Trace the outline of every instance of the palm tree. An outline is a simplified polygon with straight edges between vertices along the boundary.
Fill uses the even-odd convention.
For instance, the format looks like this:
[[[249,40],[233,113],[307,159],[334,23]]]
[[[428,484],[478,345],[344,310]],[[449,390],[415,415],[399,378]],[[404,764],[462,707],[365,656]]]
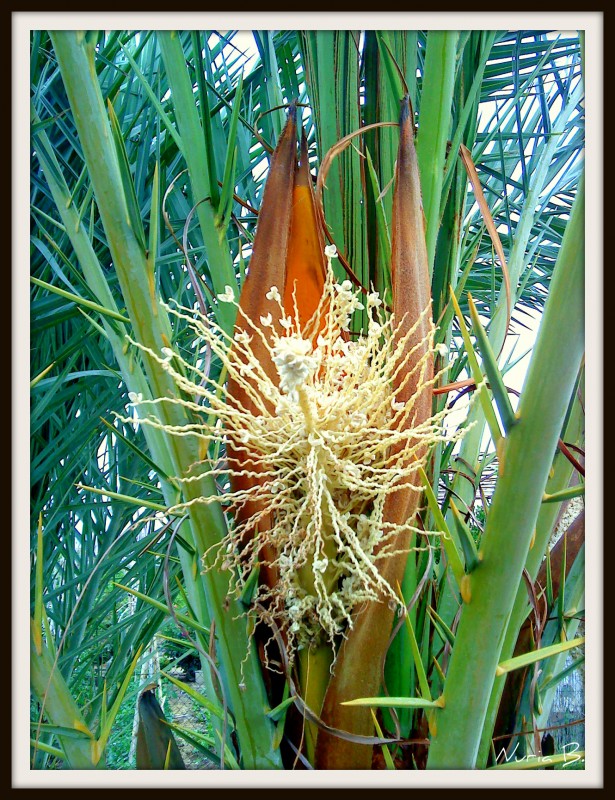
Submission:
[[[33,765],[41,769],[59,758],[72,768],[100,768],[120,705],[134,702],[132,674],[169,614],[201,655],[213,732],[206,745],[222,763],[248,769],[317,768],[484,768],[500,761],[495,741],[524,742],[540,767],[540,732],[575,639],[584,597],[582,536],[551,551],[560,506],[583,492],[583,92],[580,37],[541,31],[254,32],[258,56],[250,70],[236,34],[195,31],[33,32],[31,53],[32,209],[31,242],[32,382],[32,613]],[[255,601],[281,602],[276,576],[259,579],[260,550],[249,563],[234,533],[243,518],[222,507],[229,496],[227,467],[217,470],[226,442],[210,432],[216,413],[229,429],[241,362],[218,343],[233,335],[238,305],[257,336],[270,274],[308,282],[302,236],[323,267],[316,300],[325,292],[326,274],[379,294],[384,310],[417,325],[423,308],[408,298],[431,297],[432,333],[425,327],[416,361],[401,360],[406,374],[433,351],[435,376],[415,424],[444,412],[460,394],[474,394],[468,418],[454,435],[438,438],[413,469],[414,531],[392,573],[389,602],[365,596],[331,634],[321,660],[315,641],[285,639],[284,604],[273,617],[256,613]],[[506,337],[534,311],[543,317],[521,397],[511,394],[505,374],[524,354],[501,355]],[[348,343],[368,330],[370,306],[354,299]],[[276,672],[258,643],[267,620],[282,663]],[[222,542],[231,544],[223,569],[201,568]],[[246,488],[263,508],[262,478],[250,475]],[[406,384],[388,373],[394,403]],[[175,434],[197,424],[203,438]],[[323,258],[327,242],[340,258]],[[155,424],[138,424],[155,408]],[[297,166],[299,129],[306,134]],[[300,195],[307,211],[292,211]],[[270,365],[271,393],[279,380]],[[298,292],[298,315],[308,301]],[[495,489],[484,481],[496,471]]]

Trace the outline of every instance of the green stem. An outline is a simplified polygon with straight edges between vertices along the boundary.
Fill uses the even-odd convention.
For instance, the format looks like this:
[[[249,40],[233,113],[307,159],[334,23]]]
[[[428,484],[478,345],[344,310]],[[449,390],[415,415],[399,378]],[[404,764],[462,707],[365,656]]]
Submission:
[[[450,136],[453,91],[454,87],[457,43],[459,36],[459,31],[430,31],[427,40],[423,86],[420,105],[420,126],[416,146],[419,165],[424,211],[427,222],[426,239],[429,269],[431,274],[433,267],[436,244],[441,219],[440,211],[447,143]]]
[[[215,223],[215,214],[211,199],[211,178],[208,166],[205,138],[194,97],[193,88],[188,71],[179,33],[175,31],[161,31],[157,35],[173,98],[176,120],[181,136],[182,150],[188,169],[191,181],[193,200],[196,205],[196,214],[201,228],[211,279],[215,293],[221,293],[226,285],[238,287],[229,249],[220,243]],[[224,330],[231,331],[234,323],[234,308],[229,304],[221,304],[217,310],[218,319]]]
[[[326,643],[314,648],[307,647],[298,651],[298,658],[299,676],[302,694],[305,703],[315,714],[320,715],[326,691],[330,678],[330,670],[333,659],[333,651],[330,644]],[[308,759],[313,766],[315,762],[315,751],[318,728],[313,723],[306,721],[305,726],[305,743]]]
[[[51,36],[78,132],[116,272],[137,339],[156,352],[167,346],[165,330],[171,330],[166,315],[150,291],[146,254],[132,226],[110,127],[95,69],[93,46],[80,31],[54,31]],[[267,700],[256,651],[250,645],[244,613],[237,600],[229,600],[228,574],[212,570],[202,577],[209,615],[216,619],[217,651],[229,704],[234,714],[244,767],[250,769],[281,768],[280,752],[272,747],[274,725],[263,713]],[[226,531],[224,516],[219,506],[207,507],[191,506],[190,515],[195,544],[200,554],[219,543]],[[176,474],[181,475],[199,458],[196,447],[185,439],[169,436],[168,444]],[[145,369],[153,396],[159,397],[173,396],[175,392],[173,382],[152,358],[145,356]],[[186,501],[215,492],[213,480],[204,479],[199,485],[189,484],[185,494]],[[164,424],[181,424],[186,421],[182,410],[175,404],[161,413]]]
[[[44,130],[39,130],[36,136],[38,158],[55,203],[89,288],[105,307],[117,312],[117,308],[101,266],[82,222],[78,220],[76,208],[71,204],[71,195],[50,142]],[[122,324],[112,326],[103,314],[101,327],[111,345],[125,384],[129,391],[151,398],[150,388],[143,370],[124,349],[126,327]],[[184,579],[191,604],[203,624],[210,625],[201,579],[195,573],[192,557],[179,546],[179,556],[183,567]],[[158,466],[160,474],[172,474],[174,467],[165,433],[150,426],[144,426],[142,430],[153,462]],[[162,490],[167,506],[174,505],[178,499],[168,481],[162,480]],[[187,520],[181,534],[194,544],[194,538]],[[204,673],[209,693],[213,696],[213,688],[210,684],[210,670],[206,669]],[[31,112],[33,126],[40,128],[41,122],[33,108]],[[122,650],[128,654],[130,650],[129,640],[123,639]]]
[[[558,515],[559,507],[550,504],[546,506],[543,504],[537,520],[534,546],[529,551],[525,567],[532,581],[536,578],[554,528]],[[501,653],[501,661],[512,657],[521,626],[528,613],[529,603],[526,585],[521,585],[518,590]],[[505,677],[496,678],[492,692],[485,721],[477,762],[479,768],[486,766],[489,756],[492,736],[504,687]],[[572,466],[562,453],[558,451],[554,463],[554,472],[547,485],[547,491],[555,492],[568,485],[573,471]],[[571,414],[563,437],[567,441],[578,441],[584,422],[583,406],[576,395]]]
[[[471,599],[463,608],[444,688],[445,708],[438,714],[437,733],[430,746],[427,768],[432,769],[472,769],[476,767],[479,745],[508,622],[518,590],[557,443],[581,362],[584,344],[583,286],[584,276],[584,185],[582,181],[557,262],[539,335],[520,402],[517,422],[504,440],[499,479],[483,540],[482,561],[470,577]]]
[[[329,641],[313,647],[309,645],[298,651],[299,683],[302,697],[307,705],[315,714],[320,715],[325,696],[331,675],[330,670],[333,659],[333,649]],[[337,572],[333,565],[333,560],[337,554],[337,547],[331,532],[330,515],[325,501],[321,504],[323,540],[323,553],[329,561],[323,577],[326,593],[331,592],[337,582]],[[306,592],[313,596],[317,595],[312,561],[317,554],[313,552],[310,560],[298,570],[297,578],[299,583]],[[315,724],[305,721],[305,743],[308,759],[311,764],[315,764],[315,752],[318,729]],[[303,389],[299,389],[299,400],[305,417],[308,430],[313,431],[315,424],[307,395]]]

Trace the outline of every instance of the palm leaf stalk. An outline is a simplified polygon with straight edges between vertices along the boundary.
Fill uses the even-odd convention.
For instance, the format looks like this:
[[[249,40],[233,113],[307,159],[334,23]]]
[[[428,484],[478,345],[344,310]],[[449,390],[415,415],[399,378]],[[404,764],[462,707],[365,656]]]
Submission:
[[[567,408],[577,377],[583,353],[584,334],[583,293],[584,263],[584,222],[583,189],[581,185],[558,260],[548,301],[515,421],[500,445],[500,474],[480,552],[480,562],[470,576],[470,591],[463,608],[444,688],[445,707],[438,713],[437,732],[430,745],[427,767],[431,769],[471,769],[475,767],[482,730],[501,652],[504,631],[514,603]],[[511,503],[516,508],[515,516],[510,515]]]
[[[95,464],[87,467],[89,478],[78,472],[78,479],[88,484],[100,478],[104,487],[118,488],[114,482],[130,484],[130,478],[142,478],[135,471],[136,461],[131,462],[113,435],[106,436],[99,416],[108,414],[109,389],[120,377],[113,370],[91,370],[82,372],[86,379],[76,397],[96,397],[95,406],[82,403],[77,413],[87,417],[94,436],[85,446],[75,433],[75,405],[71,397],[77,386],[72,383],[70,391],[62,390],[64,381],[74,381],[73,375],[45,378],[36,385],[35,430],[42,424],[38,439],[49,435],[46,451],[59,447],[55,452],[58,461],[62,450],[61,441],[48,432],[57,423],[64,438],[71,441],[71,456],[61,461],[60,482],[48,477],[59,496],[65,491],[69,499],[55,503],[47,503],[47,493],[42,497],[45,520],[46,602],[59,655],[56,667],[79,692],[83,692],[84,681],[101,684],[100,667],[109,656],[111,646],[115,651],[113,660],[105,669],[109,687],[123,675],[141,641],[152,635],[165,615],[157,611],[146,620],[143,609],[136,605],[134,619],[115,620],[118,597],[107,592],[101,597],[100,589],[116,576],[116,570],[147,544],[145,539],[135,546],[129,525],[136,522],[131,506],[121,502],[111,511],[108,501],[72,500],[70,486],[76,463],[83,462],[84,449],[99,454],[103,445],[109,454],[109,469]],[[93,251],[86,224],[75,222],[77,215],[68,190],[63,197],[61,189],[57,205],[83,265],[97,294],[109,304],[110,293]],[[109,326],[106,334],[116,343],[115,356],[123,366],[129,390],[146,393],[141,371],[124,349],[124,340]],[[108,348],[94,348],[85,331],[77,348],[81,363],[96,351],[95,360],[99,366],[109,360]],[[149,586],[152,560],[147,553],[141,553],[136,566],[127,575],[142,582],[142,587]],[[88,724],[95,725],[105,695],[97,691],[87,707]],[[39,161],[53,160],[54,154],[50,147],[42,148],[40,130],[35,140]],[[96,627],[102,623],[106,626],[105,614],[115,619],[106,638]],[[149,449],[159,463],[164,463],[163,455],[151,440]],[[44,409],[55,394],[59,403],[50,415]],[[61,173],[46,169],[49,186]],[[116,622],[122,629],[121,641],[115,642],[114,630]],[[40,459],[34,458],[34,471],[41,472]],[[33,305],[33,318],[37,320],[38,303]],[[89,317],[82,324],[97,326]],[[115,410],[125,406],[119,397],[119,406],[110,405]],[[113,699],[114,689],[109,688],[109,698]],[[44,694],[41,698],[44,712],[46,700]],[[110,541],[115,545],[111,551],[107,547]]]
[[[52,147],[47,139],[45,130],[50,122],[42,123],[34,116],[33,123],[37,153],[55,201],[57,209],[89,283],[83,288],[93,290],[95,298],[101,298],[109,313],[103,308],[102,324],[104,329],[90,319],[85,324],[92,325],[107,337],[113,345],[114,354],[121,368],[122,376],[130,392],[136,396],[150,396],[150,390],[144,375],[132,352],[126,350],[123,325],[108,325],[105,320],[115,313],[118,320],[120,315],[110,310],[116,307],[107,281],[94,250],[92,238],[92,224],[88,227],[87,222],[77,210],[73,198],[86,173],[85,168],[74,190],[70,192],[64,181],[63,173]],[[61,658],[53,670],[61,669],[64,675],[70,676],[71,682],[79,685],[80,675],[87,675],[87,645],[80,646],[79,639],[86,627],[105,617],[105,609],[114,609],[113,600],[118,601],[117,596],[107,594],[104,601],[100,599],[91,608],[89,598],[96,597],[96,585],[104,585],[109,574],[114,578],[114,565],[121,563],[123,557],[130,561],[126,546],[120,543],[111,554],[104,550],[102,561],[98,560],[92,574],[87,571],[88,597],[80,595],[77,599],[76,617],[70,613],[71,604],[66,600],[75,593],[71,591],[75,578],[69,583],[71,562],[68,561],[69,575],[65,589],[61,592],[51,588],[51,580],[46,598],[46,604],[53,604],[53,597],[63,597],[63,606],[69,605],[69,612],[59,608],[53,617],[56,632],[68,617],[72,622],[68,638],[63,638]],[[131,648],[136,647],[140,637],[151,636],[164,617],[160,610],[138,601],[131,630],[127,631],[124,623],[122,636],[107,671],[110,680],[123,674],[123,662],[132,659]],[[140,451],[136,451],[142,459],[159,472],[166,501],[169,506],[176,501],[177,486],[167,476],[173,474],[174,470],[167,443],[158,431],[150,429],[144,433],[153,461]],[[193,550],[183,544],[179,549],[179,556],[184,568],[184,578],[192,607],[198,610],[200,618],[208,625],[209,621],[201,580],[193,577],[199,573]],[[72,557],[83,564],[85,555],[88,551],[82,538],[79,559],[70,546],[73,534],[69,520],[67,527],[69,537],[65,543],[52,535],[53,527],[46,528],[46,545],[54,544],[57,561],[46,561],[46,570],[53,569],[54,562],[62,564],[62,548],[66,547],[68,559]],[[87,513],[84,520],[76,523],[83,526],[84,537],[88,531],[104,540],[105,536],[113,537],[115,531],[123,532],[121,505],[115,508],[109,527],[100,519],[99,528],[92,526]],[[126,581],[130,578],[142,581],[141,586],[147,588],[150,584],[145,565],[152,560],[148,553],[143,552],[139,554],[138,565],[127,572]],[[154,263],[156,238],[154,205],[152,205],[152,225],[150,231],[150,261]],[[101,696],[97,695],[89,706],[88,717],[95,719],[101,703]],[[113,59],[113,36],[100,53],[103,58]],[[57,382],[44,378],[37,382],[37,388],[43,389],[47,383],[57,386],[62,384],[62,374]],[[70,675],[70,665],[78,656],[80,664],[78,673]],[[57,488],[68,479],[70,486],[70,473],[65,468],[61,471],[62,481],[55,484]],[[186,520],[180,530],[180,534],[192,538]],[[45,509],[45,514],[51,519],[57,516],[57,511]],[[77,500],[75,516],[79,517],[83,506]],[[142,37],[142,46],[151,41],[151,35]],[[75,425],[68,410],[69,423],[68,430]],[[78,574],[81,567],[77,566],[76,580],[85,580]],[[97,420],[101,412],[93,412],[92,419]],[[48,391],[45,397],[47,405],[52,394]],[[144,546],[143,542],[135,548],[137,553]],[[104,402],[105,395],[98,392],[97,396]],[[205,678],[208,683],[209,670],[205,669]],[[47,699],[44,694],[40,698],[44,705]],[[93,452],[100,451],[98,445],[93,446]],[[104,362],[106,355],[99,358],[98,363]],[[200,646],[207,648],[207,643],[205,639]],[[69,261],[65,259],[69,269],[73,269]],[[100,509],[109,508],[101,502]],[[111,452],[118,450],[116,442]],[[116,53],[119,45],[116,39],[115,48]],[[147,622],[143,616],[147,615],[151,618]],[[156,182],[154,173],[154,198]],[[182,536],[178,536],[176,541],[182,541]],[[88,338],[81,336],[81,343]],[[129,516],[128,523],[135,523]],[[123,536],[123,542],[131,537]],[[90,346],[85,352],[92,352]],[[124,429],[130,431],[132,425]],[[47,552],[52,552],[48,545]]]
[[[428,273],[432,275],[438,233],[440,226],[440,210],[447,142],[450,128],[452,111],[451,98],[453,94],[455,75],[455,68],[459,31],[431,31],[427,37],[425,57],[425,69],[421,96],[420,129],[417,142],[417,152],[427,227],[426,232]]]
[[[112,257],[135,333],[139,341],[158,352],[171,343],[167,333],[171,329],[163,311],[150,290],[147,277],[151,270],[143,238],[134,227],[134,214],[131,223],[130,201],[120,189],[123,185],[111,130],[99,87],[92,70],[94,50],[86,35],[73,32],[53,32],[52,39],[73,112]],[[262,681],[257,671],[248,669],[243,680],[238,671],[249,648],[245,621],[238,607],[217,624],[217,640],[221,661],[224,666],[225,688],[243,742],[242,753],[246,767],[261,768],[275,765],[277,760],[271,746],[274,725],[261,713],[266,701]],[[195,507],[190,510],[194,540],[198,551],[203,552],[222,538],[225,522],[220,508]],[[222,607],[228,592],[228,577],[222,573],[209,573],[203,584],[210,612]],[[176,473],[183,474],[198,460],[198,452],[185,441],[170,437],[168,443]],[[143,361],[154,396],[168,396],[174,390],[167,373],[147,354]],[[204,476],[198,488],[188,483],[185,491],[189,499],[216,492],[212,479]],[[169,424],[181,424],[186,417],[176,405],[164,410]]]
[[[546,557],[543,561],[543,554],[548,552],[549,543],[561,514],[559,504],[543,503],[537,518],[533,546],[528,551],[525,567],[526,572],[538,587],[545,587]],[[486,765],[491,747],[492,735],[503,734],[502,729],[494,728],[497,715],[500,719],[512,718],[516,720],[519,716],[516,702],[501,700],[505,682],[504,677],[498,677],[494,684],[486,717],[477,761],[477,765]],[[527,627],[528,595],[524,584],[519,588],[502,647],[501,660],[512,657],[521,643],[522,625]],[[552,495],[565,489],[574,478],[574,468],[559,450],[555,457],[552,470],[545,488],[545,494]],[[582,441],[584,419],[578,390],[575,393],[561,437],[566,441]],[[576,547],[569,542],[568,557],[572,563],[572,554],[577,553],[582,545],[584,536],[575,537]],[[553,594],[556,599],[559,595],[556,583],[559,579],[554,578]],[[519,730],[520,726],[513,722],[510,729]],[[554,567],[553,572],[557,577],[558,571]]]
[[[445,348],[450,349],[454,341],[452,326],[447,322],[453,312],[448,290],[451,286],[458,292],[466,271],[463,267],[463,217],[467,202],[467,173],[458,154],[461,145],[473,146],[478,121],[480,87],[496,35],[492,32],[476,32],[469,36],[464,45],[459,44],[459,68],[451,74],[450,54],[453,38],[434,35],[430,41],[430,63],[434,63],[436,72],[422,87],[420,121],[421,134],[417,146],[423,153],[419,163],[422,177],[431,182],[433,208],[429,218],[439,220],[432,258],[432,290],[434,301],[434,318],[441,320],[439,340]],[[459,606],[459,582],[447,580],[445,570],[438,573],[440,587],[435,599],[437,612],[448,626],[452,626]],[[436,488],[442,472],[452,465],[442,445],[434,450],[432,472]],[[435,654],[446,642],[435,630],[430,651]],[[436,395],[435,404],[439,411],[447,406],[447,394]],[[449,369],[443,376],[441,383],[453,382],[456,376]],[[433,674],[433,691],[441,690],[439,676]],[[474,407],[473,419],[482,419],[482,412]],[[449,515],[448,523],[454,537],[455,525]],[[429,76],[426,62],[424,75]],[[445,180],[437,179],[442,172]],[[454,87],[449,87],[454,75]],[[476,431],[469,431],[471,437]]]
[[[88,647],[86,632],[91,630],[112,606],[109,601],[97,603],[93,608],[89,598],[97,597],[99,589],[126,556],[127,547],[119,543],[125,519],[118,509],[106,526],[104,519],[98,522],[100,530],[106,530],[107,541],[118,543],[111,552],[105,545],[104,559],[94,555],[96,547],[89,547],[85,539],[91,525],[87,517],[82,521],[81,562],[91,550],[93,565],[87,570],[87,596],[80,592],[70,607],[76,614],[57,607],[49,612],[57,627],[61,618],[73,620],[67,640],[63,637],[61,657],[50,662],[45,680],[33,681],[33,687],[43,706],[44,713],[55,719],[54,703],[49,703],[48,692],[54,687],[61,674],[70,675],[74,663]],[[112,312],[116,306],[98,259],[83,223],[79,221],[61,170],[46,133],[40,129],[35,135],[39,159],[65,228],[70,234],[70,240],[90,288],[104,304],[103,308]],[[125,329],[122,323],[114,324],[107,321],[107,316],[103,313],[101,325],[104,335],[113,346],[113,351],[129,390],[136,394],[148,394],[149,389],[143,372],[126,351],[123,333]],[[137,616],[138,623],[131,632],[124,629],[121,646],[113,664],[106,673],[109,681],[121,676],[133,656],[131,647],[138,648],[139,635],[147,636],[151,629],[139,612]],[[166,444],[158,432],[150,431],[148,439],[149,450],[159,467],[160,474],[165,475],[173,471]],[[50,585],[46,588],[46,602],[54,608],[54,596],[66,596],[69,589],[66,585],[61,593]],[[169,503],[173,501],[176,491],[167,478],[163,478],[163,491]],[[100,694],[90,705],[90,716],[94,718],[102,702]],[[64,750],[68,763],[75,767],[73,750],[70,746]],[[50,539],[54,517],[52,513],[48,519],[45,540]],[[70,702],[70,693],[65,682],[61,682],[66,702]],[[186,565],[187,574],[192,572],[192,563],[188,557]],[[57,553],[62,551],[62,543],[56,542]],[[198,608],[198,597],[193,595],[193,604]],[[33,113],[33,125],[41,124]],[[181,550],[181,557],[186,561],[186,552]],[[158,625],[163,616],[157,611]],[[144,548],[142,541],[137,550]]]

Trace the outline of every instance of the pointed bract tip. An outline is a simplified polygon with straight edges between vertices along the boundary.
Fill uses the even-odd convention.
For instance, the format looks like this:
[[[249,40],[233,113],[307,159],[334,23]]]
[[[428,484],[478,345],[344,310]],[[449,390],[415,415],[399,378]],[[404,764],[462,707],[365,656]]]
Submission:
[[[400,118],[400,125],[404,123],[410,116],[410,99],[408,93],[401,99]]]
[[[301,131],[300,157],[299,161],[300,165],[300,173],[306,176],[309,174],[308,140],[305,131],[302,126]]]
[[[294,99],[289,105],[287,115],[289,119],[296,121],[297,117],[298,103],[298,99]]]

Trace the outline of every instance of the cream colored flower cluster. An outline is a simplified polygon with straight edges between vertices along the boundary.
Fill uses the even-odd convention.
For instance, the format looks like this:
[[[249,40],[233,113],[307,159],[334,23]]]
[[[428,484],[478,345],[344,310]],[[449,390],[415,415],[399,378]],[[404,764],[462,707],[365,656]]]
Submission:
[[[428,354],[433,351],[433,329],[422,343],[411,349],[406,346],[422,320],[402,337],[394,317],[385,313],[379,295],[370,292],[364,299],[370,320],[366,334],[353,341],[348,331],[353,312],[363,307],[349,281],[335,283],[331,269],[318,310],[302,329],[296,307],[290,316],[283,307],[279,287],[271,287],[266,295],[271,311],[255,321],[244,316],[229,286],[218,300],[235,304],[242,324],[231,338],[214,323],[182,308],[168,310],[188,323],[197,339],[208,346],[222,363],[228,377],[249,397],[255,411],[244,408],[207,374],[176,352],[150,353],[173,378],[184,399],[156,399],[148,404],[171,402],[183,405],[192,420],[184,426],[164,427],[153,414],[141,420],[177,435],[198,437],[209,454],[226,444],[234,458],[222,464],[206,460],[183,481],[196,480],[204,471],[224,481],[233,473],[244,488],[190,501],[230,505],[227,537],[220,543],[214,564],[231,570],[233,587],[239,591],[266,551],[279,577],[276,587],[260,586],[256,598],[275,613],[276,622],[285,632],[291,649],[318,643],[325,638],[334,643],[352,624],[352,610],[365,601],[399,602],[395,590],[383,578],[378,565],[400,549],[399,533],[405,533],[403,549],[429,545],[429,536],[411,520],[402,527],[385,522],[383,512],[387,496],[404,484],[420,486],[415,473],[424,463],[425,446],[445,439],[441,413],[416,426],[412,423],[415,402],[397,403],[392,386],[415,360],[412,370],[422,387],[428,385]],[[255,336],[261,339],[278,373],[270,378],[253,351]],[[137,402],[142,414],[149,401]],[[246,518],[245,508],[257,509]]]

